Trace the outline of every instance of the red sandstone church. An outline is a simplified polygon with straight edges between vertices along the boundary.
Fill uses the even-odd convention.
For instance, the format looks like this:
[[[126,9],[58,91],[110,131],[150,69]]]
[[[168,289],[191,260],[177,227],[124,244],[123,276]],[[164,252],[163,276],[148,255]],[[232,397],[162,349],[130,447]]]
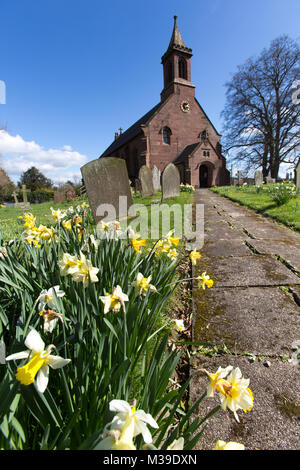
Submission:
[[[115,133],[115,140],[100,157],[118,157],[126,160],[129,178],[133,183],[138,177],[139,168],[144,164],[151,168],[155,165],[161,172],[169,162],[173,162],[179,169],[181,177],[181,182],[191,184],[197,187],[206,187],[229,184],[230,178],[222,152],[220,141],[221,137],[195,97],[195,87],[191,81],[191,64],[192,50],[186,46],[182,38],[177,25],[177,17],[175,16],[172,36],[167,50],[162,57],[164,87],[161,93],[161,101],[123,133]]]

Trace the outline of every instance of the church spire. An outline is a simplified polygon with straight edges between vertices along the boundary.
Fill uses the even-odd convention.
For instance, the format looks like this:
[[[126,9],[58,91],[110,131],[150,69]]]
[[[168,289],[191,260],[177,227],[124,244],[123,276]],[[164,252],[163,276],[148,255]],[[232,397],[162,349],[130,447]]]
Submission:
[[[166,55],[168,55],[171,51],[176,50],[184,52],[191,54],[192,53],[192,49],[188,48],[184,42],[180,33],[177,23],[177,17],[175,14],[174,19],[174,23],[173,30],[170,42],[167,50],[163,57]]]

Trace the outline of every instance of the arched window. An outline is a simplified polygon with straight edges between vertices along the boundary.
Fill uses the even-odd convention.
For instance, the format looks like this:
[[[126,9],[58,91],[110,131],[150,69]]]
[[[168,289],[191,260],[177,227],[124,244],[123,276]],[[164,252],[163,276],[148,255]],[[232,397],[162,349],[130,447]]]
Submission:
[[[178,62],[178,68],[179,78],[187,79],[187,67],[186,60],[184,58],[180,58]]]
[[[171,128],[165,127],[163,129],[163,142],[166,144],[170,145],[171,141],[171,135],[172,133],[170,129]]]
[[[167,84],[172,82],[173,78],[173,66],[172,62],[168,62],[167,64],[166,75],[166,80]]]

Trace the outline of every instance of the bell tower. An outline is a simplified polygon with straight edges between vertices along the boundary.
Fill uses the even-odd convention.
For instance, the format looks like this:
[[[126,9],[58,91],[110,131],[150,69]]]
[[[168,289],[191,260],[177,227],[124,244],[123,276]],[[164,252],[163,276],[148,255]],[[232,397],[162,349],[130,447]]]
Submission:
[[[161,93],[161,101],[163,101],[171,94],[176,93],[180,94],[182,87],[189,87],[196,88],[191,82],[191,65],[192,49],[188,48],[185,44],[179,31],[177,23],[177,16],[174,16],[174,24],[172,36],[167,50],[160,60],[163,66],[163,71],[164,87]]]

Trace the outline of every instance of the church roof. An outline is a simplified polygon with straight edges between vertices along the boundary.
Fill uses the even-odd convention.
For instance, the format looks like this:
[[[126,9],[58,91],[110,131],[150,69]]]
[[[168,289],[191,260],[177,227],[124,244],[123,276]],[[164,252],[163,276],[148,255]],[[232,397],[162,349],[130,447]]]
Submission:
[[[202,142],[195,142],[197,143],[190,144],[184,147],[183,149],[176,157],[173,161],[173,163],[178,163],[185,160],[185,158],[190,156],[193,152],[201,143]]]
[[[117,138],[105,151],[99,158],[107,156],[114,152],[118,149],[137,136],[141,131],[141,126],[147,123],[159,108],[163,104],[160,102],[138,120],[130,127]]]

